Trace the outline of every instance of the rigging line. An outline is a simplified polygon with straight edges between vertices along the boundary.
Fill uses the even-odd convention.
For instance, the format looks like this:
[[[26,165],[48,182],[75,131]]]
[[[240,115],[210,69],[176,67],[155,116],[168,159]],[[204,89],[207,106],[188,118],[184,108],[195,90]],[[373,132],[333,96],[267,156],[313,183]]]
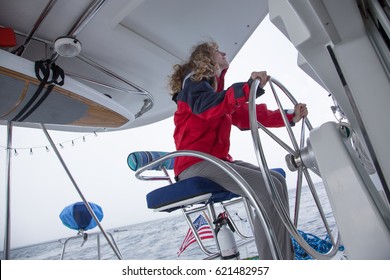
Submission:
[[[33,104],[36,101],[40,94],[47,84],[50,76],[50,68],[46,63],[45,61],[36,61],[34,66],[36,77],[40,82],[40,83],[37,89],[33,95],[24,106],[12,120],[13,121],[18,121],[26,112]]]
[[[65,76],[64,75],[64,71],[59,67],[53,63],[51,63],[50,68],[53,77],[45,92],[41,95],[40,99],[37,100],[35,104],[31,106],[27,112],[21,117],[20,117],[19,121],[23,121],[33,113],[46,99],[47,98],[54,87],[56,85],[62,86],[64,84],[64,80]]]
[[[92,136],[92,134],[94,134],[96,138],[98,136],[97,132],[101,132],[105,130],[106,129],[104,129],[99,130],[101,131],[97,130],[89,134],[85,134],[85,135],[74,138],[56,143],[54,144],[57,146],[61,146],[61,144],[69,143],[73,143],[73,142],[78,140],[83,139],[83,142],[85,142],[86,137]],[[26,147],[22,147],[6,146],[0,145],[0,148],[2,148],[6,150],[20,150],[39,149],[43,149],[47,147],[47,145],[32,146]]]

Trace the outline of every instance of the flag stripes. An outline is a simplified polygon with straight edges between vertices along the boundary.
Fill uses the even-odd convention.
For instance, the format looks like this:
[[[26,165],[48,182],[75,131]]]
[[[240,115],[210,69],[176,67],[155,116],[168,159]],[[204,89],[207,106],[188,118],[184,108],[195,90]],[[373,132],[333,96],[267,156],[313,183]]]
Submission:
[[[194,221],[193,223],[196,230],[201,240],[214,238],[213,232],[210,226],[207,221],[204,217],[203,215],[199,215]],[[178,252],[177,251],[178,256],[192,244],[197,241],[196,240],[196,239],[191,229],[192,228],[189,228],[180,248]]]

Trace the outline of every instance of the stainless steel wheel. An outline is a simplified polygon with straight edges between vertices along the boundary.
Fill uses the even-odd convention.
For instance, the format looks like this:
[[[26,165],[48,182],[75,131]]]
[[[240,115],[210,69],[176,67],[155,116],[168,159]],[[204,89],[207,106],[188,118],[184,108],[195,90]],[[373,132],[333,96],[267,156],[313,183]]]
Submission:
[[[329,259],[337,253],[340,241],[339,237],[335,238],[330,229],[313,182],[310,171],[319,176],[321,175],[316,165],[315,158],[312,152],[309,141],[305,144],[305,131],[313,129],[307,117],[302,122],[299,145],[294,134],[275,87],[282,91],[288,98],[294,106],[298,103],[289,91],[279,82],[275,78],[270,78],[269,83],[278,107],[282,115],[288,135],[291,141],[290,145],[285,142],[257,121],[256,110],[256,90],[260,83],[260,80],[255,80],[251,87],[249,103],[250,125],[257,160],[263,176],[267,189],[274,204],[284,224],[292,236],[305,251],[314,258],[319,259]],[[287,154],[285,158],[288,168],[292,171],[297,172],[296,193],[294,216],[294,221],[291,220],[289,210],[285,208],[274,184],[269,170],[265,154],[260,139],[259,128],[262,130],[284,149],[286,150]],[[332,248],[326,253],[320,253],[313,249],[299,233],[297,228],[298,224],[303,177],[304,177],[310,190],[327,233],[332,243]]]

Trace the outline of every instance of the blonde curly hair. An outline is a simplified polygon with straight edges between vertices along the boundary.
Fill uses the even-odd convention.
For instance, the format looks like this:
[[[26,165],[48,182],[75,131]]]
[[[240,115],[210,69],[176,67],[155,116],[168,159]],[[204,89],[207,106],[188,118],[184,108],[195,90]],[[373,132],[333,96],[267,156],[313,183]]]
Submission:
[[[171,91],[171,95],[176,95],[182,88],[182,83],[185,76],[192,72],[193,72],[191,79],[195,81],[200,81],[205,78],[211,81],[213,87],[216,87],[215,74],[219,66],[216,63],[214,59],[214,54],[218,49],[218,45],[215,41],[210,41],[201,43],[194,47],[188,62],[181,64],[177,64],[173,66],[174,71],[170,78],[169,84]]]

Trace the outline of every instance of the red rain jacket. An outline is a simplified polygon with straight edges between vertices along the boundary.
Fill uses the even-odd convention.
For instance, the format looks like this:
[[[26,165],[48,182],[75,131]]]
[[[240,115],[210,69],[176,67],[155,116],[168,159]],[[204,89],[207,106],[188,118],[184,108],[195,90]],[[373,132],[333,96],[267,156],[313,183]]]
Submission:
[[[218,82],[218,88],[216,92],[207,80],[203,80],[199,82],[193,81],[189,78],[186,78],[182,89],[174,99],[177,103],[177,109],[174,115],[174,122],[175,126],[174,135],[175,144],[177,150],[191,150],[203,152],[209,154],[226,161],[232,161],[233,159],[229,154],[231,126],[234,125],[242,130],[246,130],[250,129],[249,121],[248,102],[250,87],[253,81],[249,78],[248,82],[235,83],[223,91],[226,69],[217,80]],[[272,111],[267,109],[266,103],[256,105],[257,118],[260,123],[267,127],[280,127],[285,125],[279,110]],[[174,170],[176,177],[184,170],[190,166],[203,160],[195,157],[176,157],[174,164]],[[292,123],[293,114],[287,114],[288,120]]]

